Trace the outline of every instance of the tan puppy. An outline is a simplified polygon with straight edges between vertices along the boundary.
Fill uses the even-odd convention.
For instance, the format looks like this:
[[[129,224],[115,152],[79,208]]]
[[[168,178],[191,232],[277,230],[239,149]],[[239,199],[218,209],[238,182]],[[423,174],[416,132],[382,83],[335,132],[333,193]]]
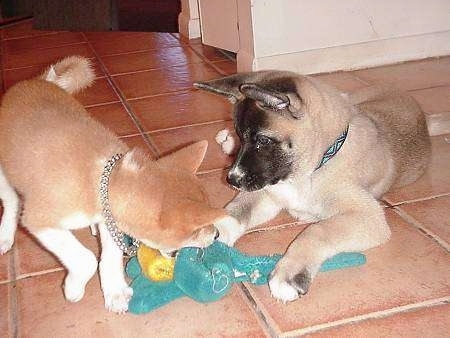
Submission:
[[[115,234],[114,223],[121,230],[148,245],[167,253],[185,246],[208,246],[214,239],[218,232],[211,224],[225,215],[225,210],[208,207],[206,195],[195,174],[205,155],[207,142],[203,141],[183,149],[157,161],[153,161],[139,149],[131,150],[110,131],[89,116],[81,104],[68,94],[76,92],[92,83],[94,74],[87,59],[79,57],[69,57],[49,68],[42,77],[18,83],[5,94],[0,112],[0,197],[3,203],[4,211],[0,227],[0,254],[8,251],[13,243],[19,212],[19,194],[23,199],[22,224],[50,251],[58,257],[68,271],[65,281],[64,290],[66,298],[71,301],[78,301],[83,297],[86,284],[98,268],[96,257],[75,238],[69,231],[98,224],[102,245],[100,268],[101,283],[107,308],[118,313],[126,311],[132,292],[124,279],[122,261],[122,251],[117,244],[124,245],[119,235]],[[124,154],[123,158],[112,159],[115,154]],[[108,161],[116,163],[107,166]]]
[[[308,291],[311,282],[323,261],[341,252],[366,250],[387,241],[390,236],[390,230],[386,222],[383,208],[376,200],[393,186],[400,186],[413,182],[423,173],[430,156],[430,143],[424,115],[416,102],[409,96],[388,88],[367,88],[349,96],[341,93],[316,79],[287,72],[265,71],[252,73],[239,74],[195,85],[200,88],[228,97],[234,105],[235,127],[241,146],[227,178],[228,182],[241,191],[226,207],[234,219],[225,219],[217,224],[221,240],[231,244],[248,229],[274,218],[282,209],[286,209],[291,215],[302,220],[317,223],[310,226],[293,241],[271,275],[269,285],[272,295],[284,302],[294,300]],[[230,134],[220,132],[216,140],[228,151]]]

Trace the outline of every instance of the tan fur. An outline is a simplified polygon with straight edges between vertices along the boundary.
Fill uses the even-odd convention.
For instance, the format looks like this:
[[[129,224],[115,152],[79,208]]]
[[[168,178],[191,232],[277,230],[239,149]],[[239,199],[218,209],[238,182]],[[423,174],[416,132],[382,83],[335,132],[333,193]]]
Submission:
[[[195,174],[205,155],[207,145],[206,141],[196,143],[157,161],[153,160],[140,149],[131,150],[117,136],[89,116],[83,106],[59,86],[71,92],[76,92],[93,82],[88,60],[79,57],[66,59],[50,68],[55,70],[62,82],[50,76],[50,82],[39,78],[20,82],[7,91],[3,98],[0,113],[0,172],[21,196],[23,201],[22,224],[48,248],[59,257],[68,270],[65,285],[66,298],[76,301],[82,297],[85,285],[95,271],[96,265],[93,255],[73,238],[68,231],[98,223],[103,247],[100,269],[106,307],[117,312],[125,312],[131,293],[123,278],[122,254],[105,228],[99,194],[101,174],[106,163],[114,154],[121,153],[125,154],[112,171],[109,186],[109,197],[112,213],[122,230],[147,244],[163,251],[171,251],[186,246],[208,246],[213,240],[217,230],[211,224],[226,215],[224,210],[210,207],[204,190]],[[11,224],[0,229],[0,254],[9,249],[13,239],[2,239],[14,230]],[[72,254],[66,253],[64,247],[58,246],[60,241],[72,249]],[[108,258],[114,260],[114,264],[107,263]],[[109,281],[117,277],[118,283]],[[48,72],[42,76],[48,79]],[[78,254],[80,263],[75,259]]]
[[[292,143],[292,149],[285,149],[294,156],[294,168],[292,174],[284,180],[254,192],[241,191],[226,207],[236,220],[223,220],[217,225],[221,232],[229,237],[221,239],[231,244],[248,229],[274,218],[283,208],[300,220],[318,223],[309,227],[294,240],[272,274],[269,284],[273,296],[285,302],[293,300],[306,293],[311,282],[324,260],[340,252],[364,250],[382,244],[390,238],[390,230],[385,219],[383,207],[376,201],[393,186],[401,186],[412,182],[422,175],[430,158],[430,143],[424,115],[417,103],[410,96],[388,87],[368,87],[349,95],[345,95],[317,79],[286,72],[267,71],[241,74],[198,84],[197,87],[228,96],[233,104],[246,98],[263,100],[263,107],[271,104],[289,101],[286,108],[265,109],[267,129],[264,133]],[[348,137],[338,153],[322,167],[316,170],[324,153],[348,125]],[[262,91],[254,93],[244,91],[250,86]],[[283,92],[282,88],[293,88],[295,90]]]

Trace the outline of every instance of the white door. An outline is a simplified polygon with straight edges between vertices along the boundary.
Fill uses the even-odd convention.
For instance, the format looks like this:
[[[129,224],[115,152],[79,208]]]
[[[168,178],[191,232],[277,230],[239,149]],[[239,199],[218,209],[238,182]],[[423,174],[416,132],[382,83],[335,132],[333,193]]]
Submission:
[[[233,52],[237,52],[239,48],[238,19],[238,15],[237,0],[199,0],[199,10],[202,38],[202,42],[205,44]]]

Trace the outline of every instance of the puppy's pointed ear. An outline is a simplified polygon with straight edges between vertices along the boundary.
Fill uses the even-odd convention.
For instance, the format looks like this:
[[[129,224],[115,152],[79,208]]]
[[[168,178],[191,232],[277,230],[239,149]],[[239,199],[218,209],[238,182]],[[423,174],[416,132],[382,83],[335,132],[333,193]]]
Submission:
[[[208,145],[208,141],[203,140],[183,148],[177,151],[158,160],[157,162],[164,166],[182,168],[194,173],[198,170],[205,156]]]
[[[192,85],[196,88],[201,89],[220,95],[227,97],[232,103],[236,103],[239,99],[243,98],[243,96],[239,89],[240,85],[246,81],[256,73],[239,73],[233,75],[213,80],[202,82],[197,82]]]
[[[252,83],[244,83],[239,88],[240,92],[247,97],[259,102],[263,103],[264,105],[276,110],[286,109],[290,104],[289,98],[287,95],[270,90],[256,84]]]

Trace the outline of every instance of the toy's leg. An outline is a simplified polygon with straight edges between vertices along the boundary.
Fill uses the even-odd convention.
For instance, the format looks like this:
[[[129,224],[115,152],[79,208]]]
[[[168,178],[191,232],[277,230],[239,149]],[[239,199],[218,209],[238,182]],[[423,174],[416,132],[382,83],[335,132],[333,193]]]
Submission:
[[[19,210],[19,199],[13,187],[9,184],[0,166],[0,199],[2,200],[3,208],[3,215],[1,219],[0,228],[0,255],[5,253],[12,247],[17,226]]]
[[[265,191],[257,191],[255,192],[241,192],[226,206],[226,210],[229,212],[230,216],[223,219],[215,224],[220,233],[219,240],[231,246],[235,243],[236,240],[244,234],[246,230],[273,219],[281,211],[281,207],[275,203]]]
[[[124,277],[123,260],[123,254],[121,250],[114,241],[105,224],[102,223],[98,225],[99,229],[102,247],[100,266],[100,278],[105,302],[105,306],[108,310],[119,313],[127,312],[128,307],[128,303],[134,291],[128,285]]]
[[[39,241],[61,261],[68,271],[64,285],[64,291],[66,299],[73,302],[79,301],[83,297],[85,290],[85,286],[97,270],[97,260],[94,254],[80,243],[70,231],[51,228],[49,228],[34,234]]]
[[[335,216],[310,226],[293,241],[285,254],[277,265],[269,278],[269,286],[273,297],[285,302],[294,300],[308,291],[312,280],[325,260],[341,252],[362,251],[376,246],[388,240],[390,236],[390,229],[386,222],[383,209],[374,198],[364,191],[346,191],[338,200],[339,205],[333,205],[333,210],[341,211]],[[346,196],[352,197],[347,199]]]

